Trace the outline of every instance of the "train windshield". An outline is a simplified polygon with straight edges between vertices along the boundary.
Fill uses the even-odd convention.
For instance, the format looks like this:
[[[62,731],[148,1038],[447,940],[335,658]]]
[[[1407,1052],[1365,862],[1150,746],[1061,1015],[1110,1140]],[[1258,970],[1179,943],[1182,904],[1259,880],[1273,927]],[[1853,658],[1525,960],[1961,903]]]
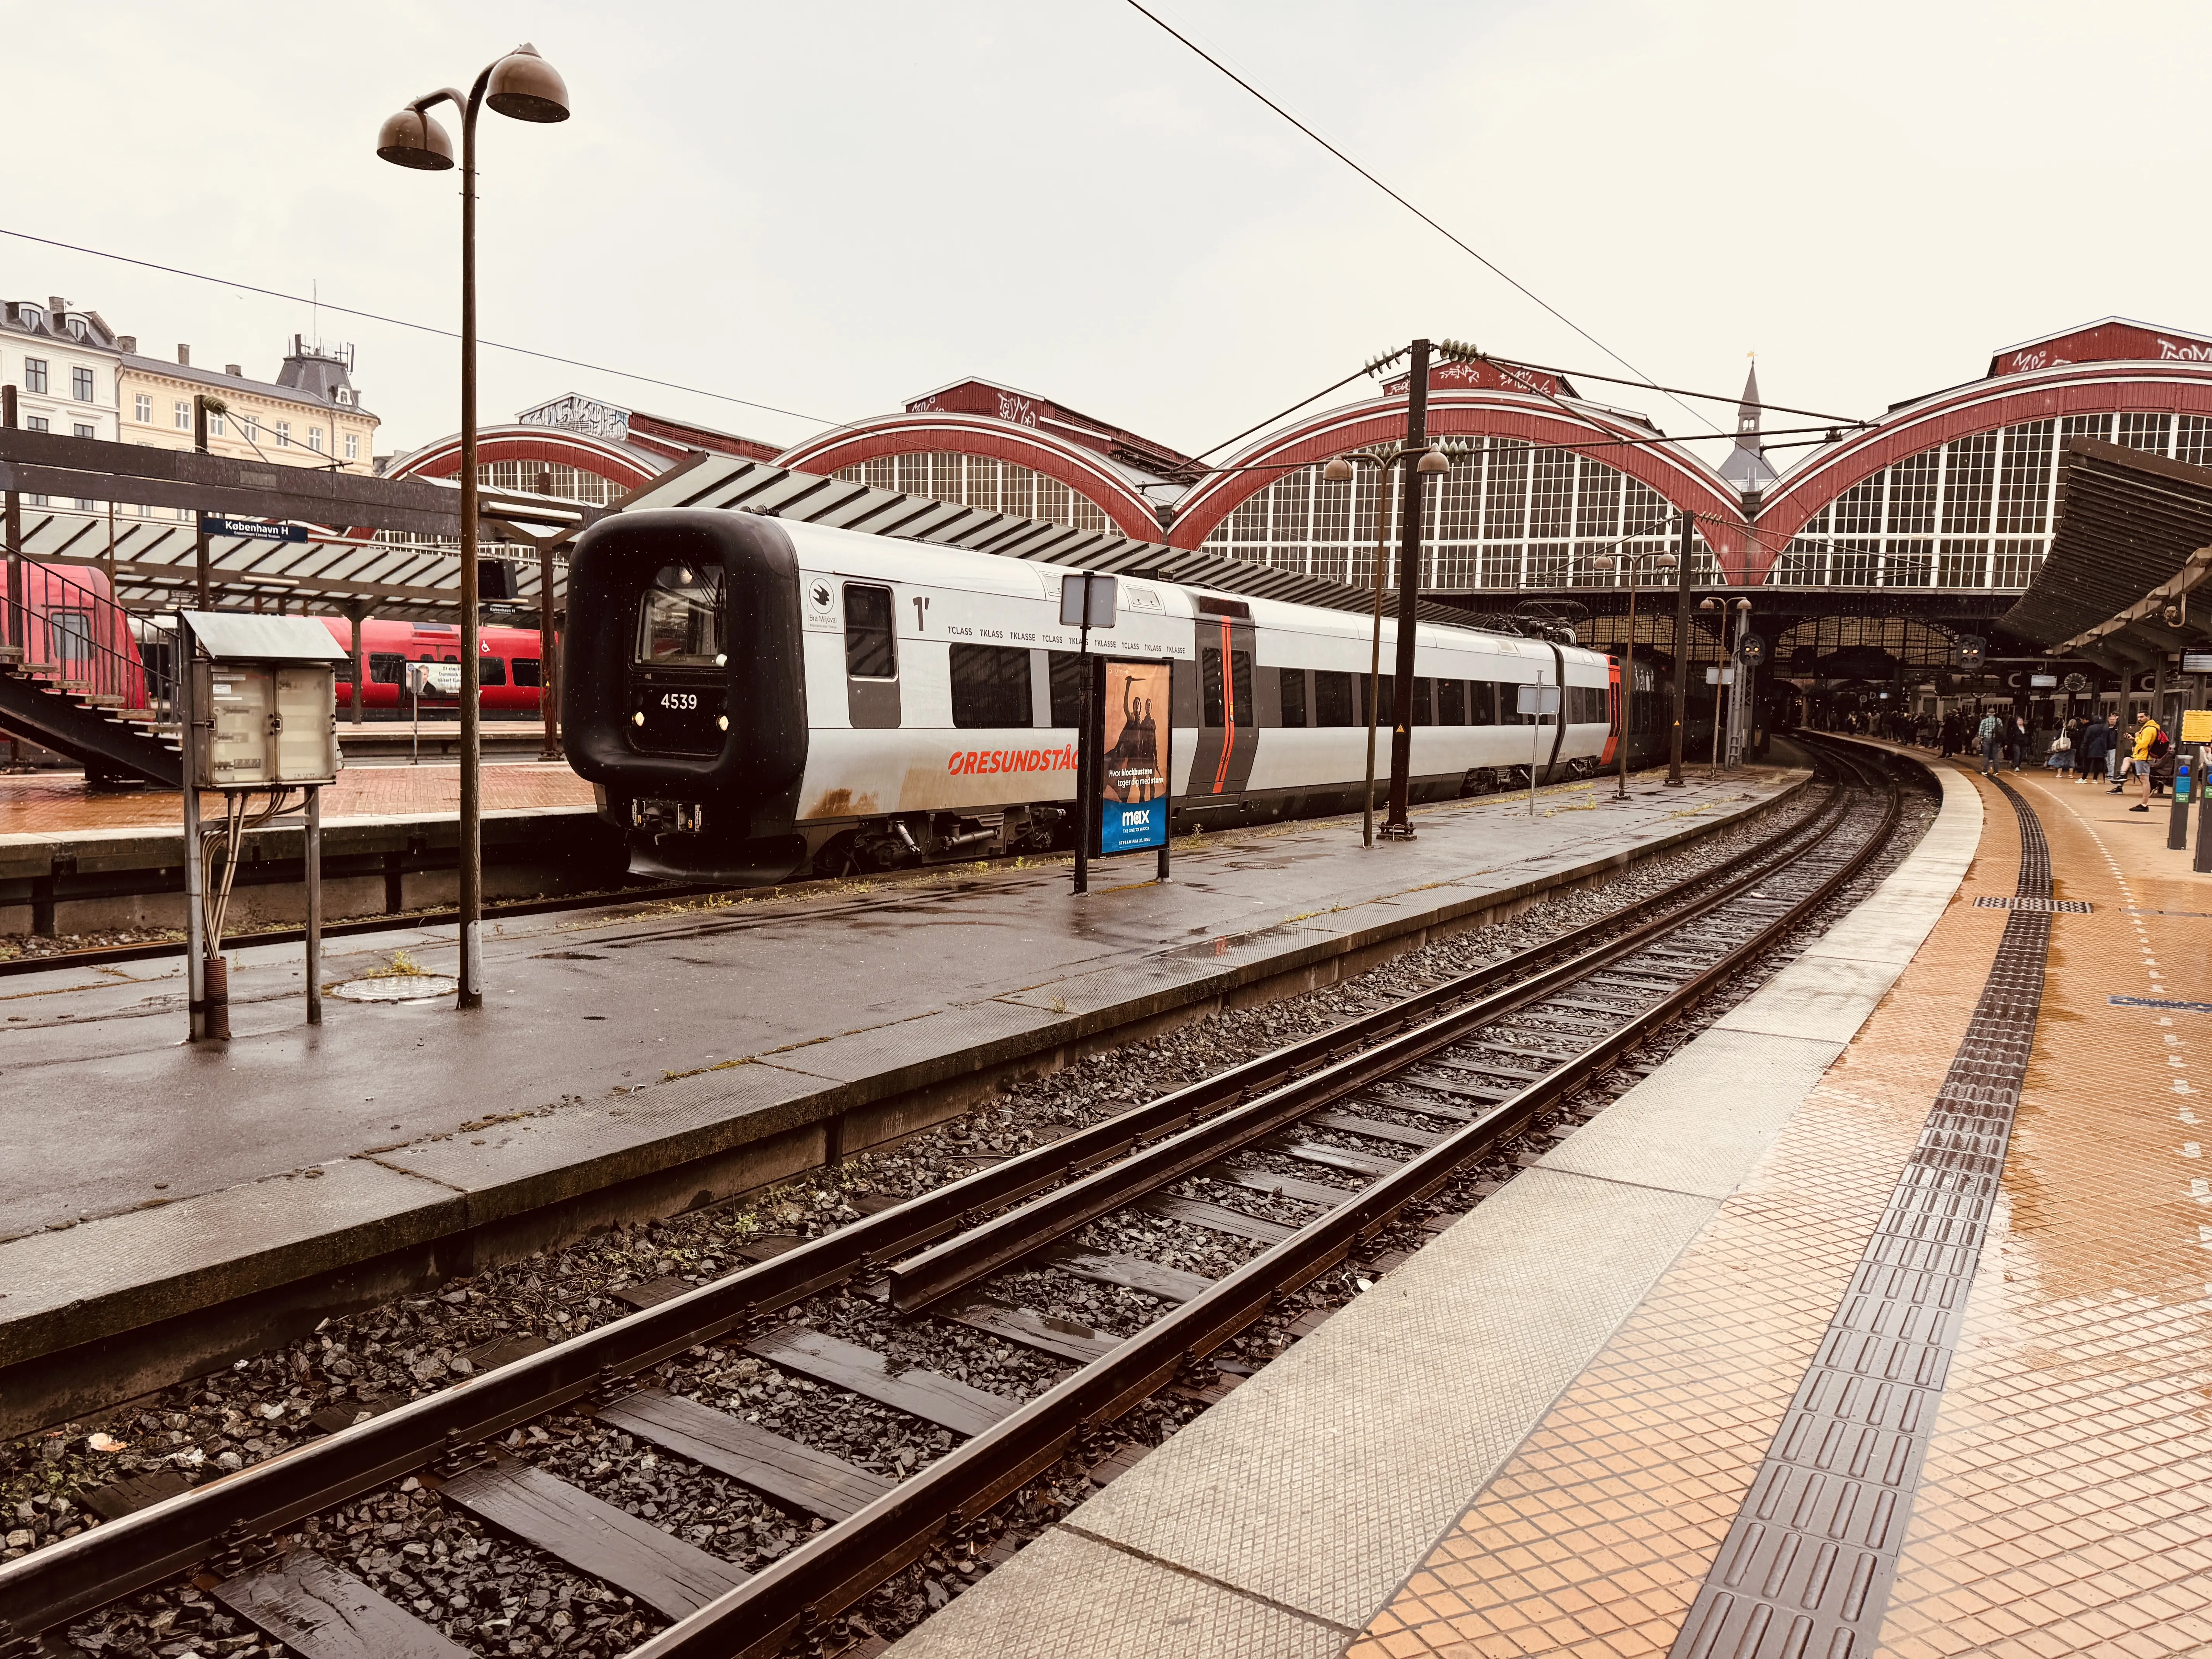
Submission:
[[[662,567],[641,601],[636,660],[646,665],[714,667],[726,664],[723,631],[723,573],[720,568],[674,563]]]

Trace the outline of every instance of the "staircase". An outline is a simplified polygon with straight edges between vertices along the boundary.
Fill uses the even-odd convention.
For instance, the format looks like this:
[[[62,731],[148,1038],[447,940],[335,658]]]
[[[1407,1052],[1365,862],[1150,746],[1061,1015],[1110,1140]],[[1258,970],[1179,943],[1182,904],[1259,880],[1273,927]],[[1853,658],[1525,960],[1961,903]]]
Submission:
[[[182,769],[175,689],[170,666],[176,661],[172,631],[131,615],[106,592],[70,578],[54,566],[10,561],[5,599],[0,599],[0,730],[51,749],[85,766],[88,786],[96,788],[149,784],[171,790],[181,786]]]

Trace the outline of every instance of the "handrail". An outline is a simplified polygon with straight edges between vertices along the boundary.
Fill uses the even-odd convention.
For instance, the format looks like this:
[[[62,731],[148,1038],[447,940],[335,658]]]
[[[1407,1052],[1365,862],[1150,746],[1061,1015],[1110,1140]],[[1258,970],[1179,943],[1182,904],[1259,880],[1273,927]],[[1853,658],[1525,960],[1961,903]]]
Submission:
[[[17,669],[46,678],[86,700],[155,714],[157,726],[174,726],[177,703],[173,672],[148,663],[136,627],[173,644],[172,630],[136,617],[111,595],[70,578],[53,565],[17,558],[4,597],[0,599],[0,641],[19,647]],[[60,625],[63,617],[81,618],[81,625]]]

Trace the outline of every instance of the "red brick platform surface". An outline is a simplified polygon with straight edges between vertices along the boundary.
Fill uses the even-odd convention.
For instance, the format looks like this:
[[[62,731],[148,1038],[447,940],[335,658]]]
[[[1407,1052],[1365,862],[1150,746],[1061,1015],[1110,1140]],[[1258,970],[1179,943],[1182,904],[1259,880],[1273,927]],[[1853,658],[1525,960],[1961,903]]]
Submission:
[[[181,802],[174,792],[151,790],[107,794],[89,794],[76,774],[33,773],[0,776],[0,836],[28,835],[42,837],[112,829],[173,829],[181,822]],[[325,821],[349,818],[436,815],[459,811],[459,769],[455,763],[425,762],[419,766],[385,765],[349,767],[323,794]],[[482,770],[485,810],[560,807],[591,809],[594,799],[592,787],[562,763],[517,762],[488,765]],[[204,797],[204,811],[219,811],[216,796]]]

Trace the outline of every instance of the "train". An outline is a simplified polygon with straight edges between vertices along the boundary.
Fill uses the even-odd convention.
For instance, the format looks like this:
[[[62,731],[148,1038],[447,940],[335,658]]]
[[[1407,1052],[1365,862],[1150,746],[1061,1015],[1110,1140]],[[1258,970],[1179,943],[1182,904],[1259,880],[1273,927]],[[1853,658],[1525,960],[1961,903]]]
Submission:
[[[1060,621],[1061,567],[741,513],[668,509],[626,513],[594,524],[572,550],[559,697],[566,756],[629,838],[632,873],[671,881],[761,884],[1073,846],[1083,641]],[[1169,662],[1168,763],[1176,833],[1357,810],[1364,795],[1371,623],[1360,614],[1124,574],[1114,621],[1088,635],[1096,656]],[[1408,706],[1412,799],[1423,803],[1589,775],[1613,763],[1624,742],[1635,765],[1662,754],[1668,726],[1655,679],[1641,666],[1625,703],[1619,663],[1563,641],[1422,623]],[[1560,687],[1557,718],[1519,713],[1520,687]],[[1378,702],[1380,764],[1386,775],[1395,687],[1386,675]],[[1385,623],[1383,662],[1394,659],[1395,630]]]

